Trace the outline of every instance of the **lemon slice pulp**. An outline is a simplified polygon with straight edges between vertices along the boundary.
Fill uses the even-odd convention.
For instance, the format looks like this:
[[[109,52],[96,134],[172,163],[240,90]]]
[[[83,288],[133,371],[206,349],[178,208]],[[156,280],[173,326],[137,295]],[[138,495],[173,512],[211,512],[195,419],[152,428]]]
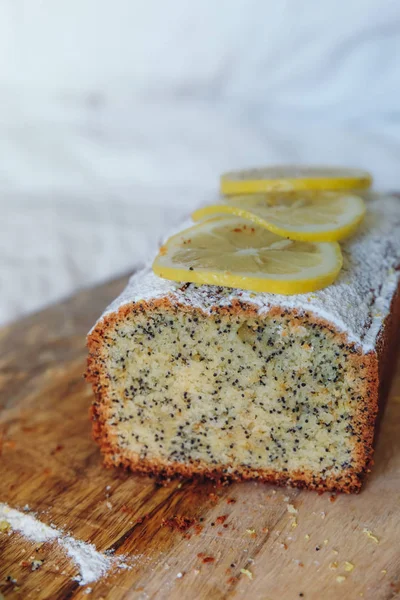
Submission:
[[[372,177],[368,172],[356,169],[328,167],[276,166],[270,166],[229,172],[222,175],[220,181],[221,193],[225,195],[250,194],[262,192],[275,191],[308,190],[340,190],[365,189],[371,187]]]
[[[355,231],[365,214],[365,204],[362,198],[347,193],[323,192],[291,192],[289,193],[273,193],[261,195],[237,196],[232,197],[217,205],[206,206],[194,212],[192,216],[194,221],[228,213],[250,220],[277,234],[291,239],[303,241],[329,242],[341,240]]]
[[[246,289],[255,291],[289,295],[314,291],[330,285],[335,279],[342,267],[342,257],[339,245],[335,243],[321,243],[292,241],[281,237],[252,222],[234,216],[206,220],[170,238],[161,248],[153,264],[153,270],[156,275],[171,280]]]

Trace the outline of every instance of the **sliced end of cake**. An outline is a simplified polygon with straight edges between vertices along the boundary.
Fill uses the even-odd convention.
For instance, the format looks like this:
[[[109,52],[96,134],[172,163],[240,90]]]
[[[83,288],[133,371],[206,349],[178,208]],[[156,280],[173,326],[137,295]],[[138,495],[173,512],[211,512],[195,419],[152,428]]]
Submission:
[[[378,406],[378,375],[376,353],[364,354],[323,320],[294,311],[275,308],[260,316],[255,307],[234,302],[231,306],[216,308],[210,314],[163,300],[132,303],[105,317],[90,334],[88,372],[97,398],[93,405],[94,434],[104,453],[106,464],[127,467],[135,471],[170,477],[200,475],[218,479],[255,479],[306,487],[310,489],[353,492],[360,488],[362,478],[371,460],[374,424]]]

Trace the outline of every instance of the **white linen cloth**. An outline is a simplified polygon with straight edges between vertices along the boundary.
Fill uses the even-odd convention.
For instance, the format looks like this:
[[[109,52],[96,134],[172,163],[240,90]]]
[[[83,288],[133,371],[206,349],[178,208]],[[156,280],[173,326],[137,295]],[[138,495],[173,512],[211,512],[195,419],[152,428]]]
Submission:
[[[166,3],[159,0],[83,0],[27,2],[20,0],[2,0],[0,14],[0,323],[5,323],[84,287],[133,269],[148,260],[161,235],[202,202],[216,195],[219,172],[232,168],[277,163],[315,163],[361,167],[373,171],[378,189],[400,189],[400,70],[397,63],[400,50],[400,12],[398,0],[286,0],[279,2],[268,0],[172,0]]]

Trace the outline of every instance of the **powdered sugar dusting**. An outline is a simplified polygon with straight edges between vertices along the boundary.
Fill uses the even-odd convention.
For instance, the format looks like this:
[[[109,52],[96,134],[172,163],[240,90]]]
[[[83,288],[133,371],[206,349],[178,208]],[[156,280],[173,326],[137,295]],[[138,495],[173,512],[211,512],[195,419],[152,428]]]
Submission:
[[[65,538],[59,538],[60,545],[63,546],[66,552],[79,569],[80,573],[75,579],[82,585],[96,581],[107,573],[113,564],[114,559],[97,551],[94,545],[86,543],[69,536]]]
[[[330,286],[314,293],[288,296],[264,293],[255,293],[244,290],[211,286],[184,285],[159,278],[148,268],[132,276],[125,290],[107,309],[100,319],[111,312],[117,311],[120,307],[129,303],[162,298],[167,296],[172,302],[200,309],[209,315],[213,307],[230,305],[234,300],[252,304],[257,307],[260,315],[275,307],[296,309],[300,312],[312,314],[330,322],[340,331],[346,333],[349,342],[355,342],[365,353],[373,349],[383,322],[390,310],[391,301],[399,283],[400,275],[400,198],[369,193],[366,197],[367,207],[367,214],[356,235],[342,243],[344,266],[337,280]]]
[[[123,557],[113,557],[98,551],[94,545],[76,539],[71,536],[65,534],[60,530],[47,525],[43,523],[31,514],[14,509],[5,504],[0,503],[0,521],[5,520],[10,526],[12,530],[20,532],[24,536],[29,539],[36,542],[44,542],[56,540],[79,569],[79,574],[75,579],[82,585],[96,581],[103,576],[113,568],[128,568]]]
[[[8,522],[13,530],[21,532],[24,536],[33,541],[39,543],[52,540],[57,538],[61,535],[58,530],[43,523],[30,514],[13,509],[2,503],[0,503],[0,519]]]

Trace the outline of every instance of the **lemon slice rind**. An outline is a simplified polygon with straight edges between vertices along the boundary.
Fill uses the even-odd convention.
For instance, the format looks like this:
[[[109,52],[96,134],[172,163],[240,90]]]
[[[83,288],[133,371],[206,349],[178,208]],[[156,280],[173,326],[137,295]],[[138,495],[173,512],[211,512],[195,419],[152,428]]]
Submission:
[[[347,190],[358,190],[370,188],[372,181],[372,177],[368,172],[357,169],[353,169],[326,167],[302,167],[298,166],[276,167],[267,167],[233,171],[222,174],[220,180],[220,190],[223,195],[235,195],[250,194],[274,191],[315,190],[330,190],[334,191]]]
[[[351,235],[358,227],[365,215],[366,209],[364,201],[361,197],[353,195],[341,195],[329,192],[322,195],[315,195],[315,198],[320,198],[320,207],[322,211],[328,206],[329,198],[342,201],[342,210],[335,213],[330,221],[327,216],[322,224],[302,219],[303,222],[290,221],[290,218],[285,223],[285,212],[281,210],[277,214],[275,205],[269,205],[266,199],[269,195],[239,196],[220,204],[204,207],[195,211],[192,215],[192,219],[196,222],[219,215],[231,214],[252,221],[276,234],[293,240],[321,242],[333,242],[341,240]],[[290,217],[291,208],[289,204],[286,215]],[[318,211],[318,202],[315,206]]]
[[[316,291],[333,283],[342,267],[342,255],[338,243],[305,243],[289,241],[264,230],[256,232],[258,225],[234,216],[235,217],[220,217],[202,222],[171,237],[161,248],[153,264],[153,272],[160,277],[175,281],[244,289],[259,292],[287,295],[300,294]],[[218,268],[218,261],[224,253],[222,244],[220,248],[217,241],[214,248],[216,258],[214,267],[201,265],[201,251],[209,263],[210,251],[208,246],[201,249],[199,262],[199,248],[196,249],[196,236],[200,235],[207,240],[207,236],[211,236],[210,240],[216,242],[214,232],[225,228],[231,236],[234,230],[245,226],[254,230],[259,237],[262,233],[270,247],[262,248],[240,248],[234,251],[234,239],[226,254],[232,254],[232,269]],[[242,258],[246,254],[253,256],[260,252],[271,252],[272,262],[278,268],[292,268],[291,262],[299,257],[301,263],[307,260],[307,252],[314,251],[313,257],[319,257],[319,263],[302,269],[294,273],[273,273],[266,271],[246,272],[235,267],[236,258],[240,254]],[[186,261],[178,260],[177,256],[183,249],[190,252],[194,247],[198,260],[191,263],[190,255]],[[289,253],[285,259],[285,245],[298,244],[298,254]]]

